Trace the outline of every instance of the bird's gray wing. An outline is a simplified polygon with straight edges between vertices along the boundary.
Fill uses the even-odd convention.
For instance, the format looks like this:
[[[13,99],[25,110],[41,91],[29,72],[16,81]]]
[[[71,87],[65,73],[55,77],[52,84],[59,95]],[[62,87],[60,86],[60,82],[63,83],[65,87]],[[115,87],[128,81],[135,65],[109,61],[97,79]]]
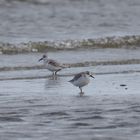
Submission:
[[[62,64],[61,64],[54,60],[50,59],[48,60],[48,64],[50,64],[57,67],[62,67]]]
[[[78,73],[80,74],[76,74],[73,79],[68,82],[70,82],[78,80],[81,76],[82,73]]]

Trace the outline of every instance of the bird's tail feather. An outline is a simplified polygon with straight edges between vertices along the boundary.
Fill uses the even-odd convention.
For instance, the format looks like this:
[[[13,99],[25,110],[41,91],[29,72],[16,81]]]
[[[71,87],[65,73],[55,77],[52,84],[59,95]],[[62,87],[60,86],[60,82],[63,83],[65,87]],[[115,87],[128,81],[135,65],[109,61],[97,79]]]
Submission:
[[[64,64],[63,63],[62,68],[70,68],[70,65],[68,64]]]

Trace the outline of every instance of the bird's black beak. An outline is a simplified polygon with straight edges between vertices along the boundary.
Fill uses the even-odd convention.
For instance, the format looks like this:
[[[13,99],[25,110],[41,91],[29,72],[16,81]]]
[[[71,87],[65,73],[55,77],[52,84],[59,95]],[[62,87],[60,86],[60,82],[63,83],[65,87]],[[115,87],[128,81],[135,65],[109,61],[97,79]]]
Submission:
[[[95,78],[93,75],[90,75],[90,77]]]
[[[43,56],[42,58],[38,60],[39,62],[43,60]]]

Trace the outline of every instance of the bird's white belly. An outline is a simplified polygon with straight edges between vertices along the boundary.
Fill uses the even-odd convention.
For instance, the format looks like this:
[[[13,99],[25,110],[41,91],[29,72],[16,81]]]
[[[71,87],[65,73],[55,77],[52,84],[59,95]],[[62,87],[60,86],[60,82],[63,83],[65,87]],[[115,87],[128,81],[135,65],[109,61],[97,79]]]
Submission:
[[[58,67],[57,67],[47,63],[46,66],[47,69],[51,71],[56,71],[62,68]]]
[[[73,81],[73,83],[75,86],[82,87],[88,84],[90,80],[88,77],[82,77],[80,78],[75,81]]]

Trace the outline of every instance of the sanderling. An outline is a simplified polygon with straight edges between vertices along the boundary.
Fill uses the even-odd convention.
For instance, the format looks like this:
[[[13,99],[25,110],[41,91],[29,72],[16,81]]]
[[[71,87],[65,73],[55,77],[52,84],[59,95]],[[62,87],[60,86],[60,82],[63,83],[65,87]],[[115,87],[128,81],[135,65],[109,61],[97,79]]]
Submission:
[[[69,67],[56,61],[51,59],[48,59],[48,57],[45,53],[42,57],[42,58],[39,59],[39,61],[43,60],[44,62],[45,67],[50,71],[52,71],[54,76],[55,75],[56,75],[58,71],[62,70],[63,68],[67,68]]]
[[[86,72],[82,72],[75,75],[73,79],[68,82],[70,82],[75,86],[79,87],[80,91],[80,95],[83,95],[85,93],[83,92],[82,91],[82,87],[87,85],[90,81],[90,78],[88,77],[90,77],[94,78],[92,73],[88,71],[84,71]]]

